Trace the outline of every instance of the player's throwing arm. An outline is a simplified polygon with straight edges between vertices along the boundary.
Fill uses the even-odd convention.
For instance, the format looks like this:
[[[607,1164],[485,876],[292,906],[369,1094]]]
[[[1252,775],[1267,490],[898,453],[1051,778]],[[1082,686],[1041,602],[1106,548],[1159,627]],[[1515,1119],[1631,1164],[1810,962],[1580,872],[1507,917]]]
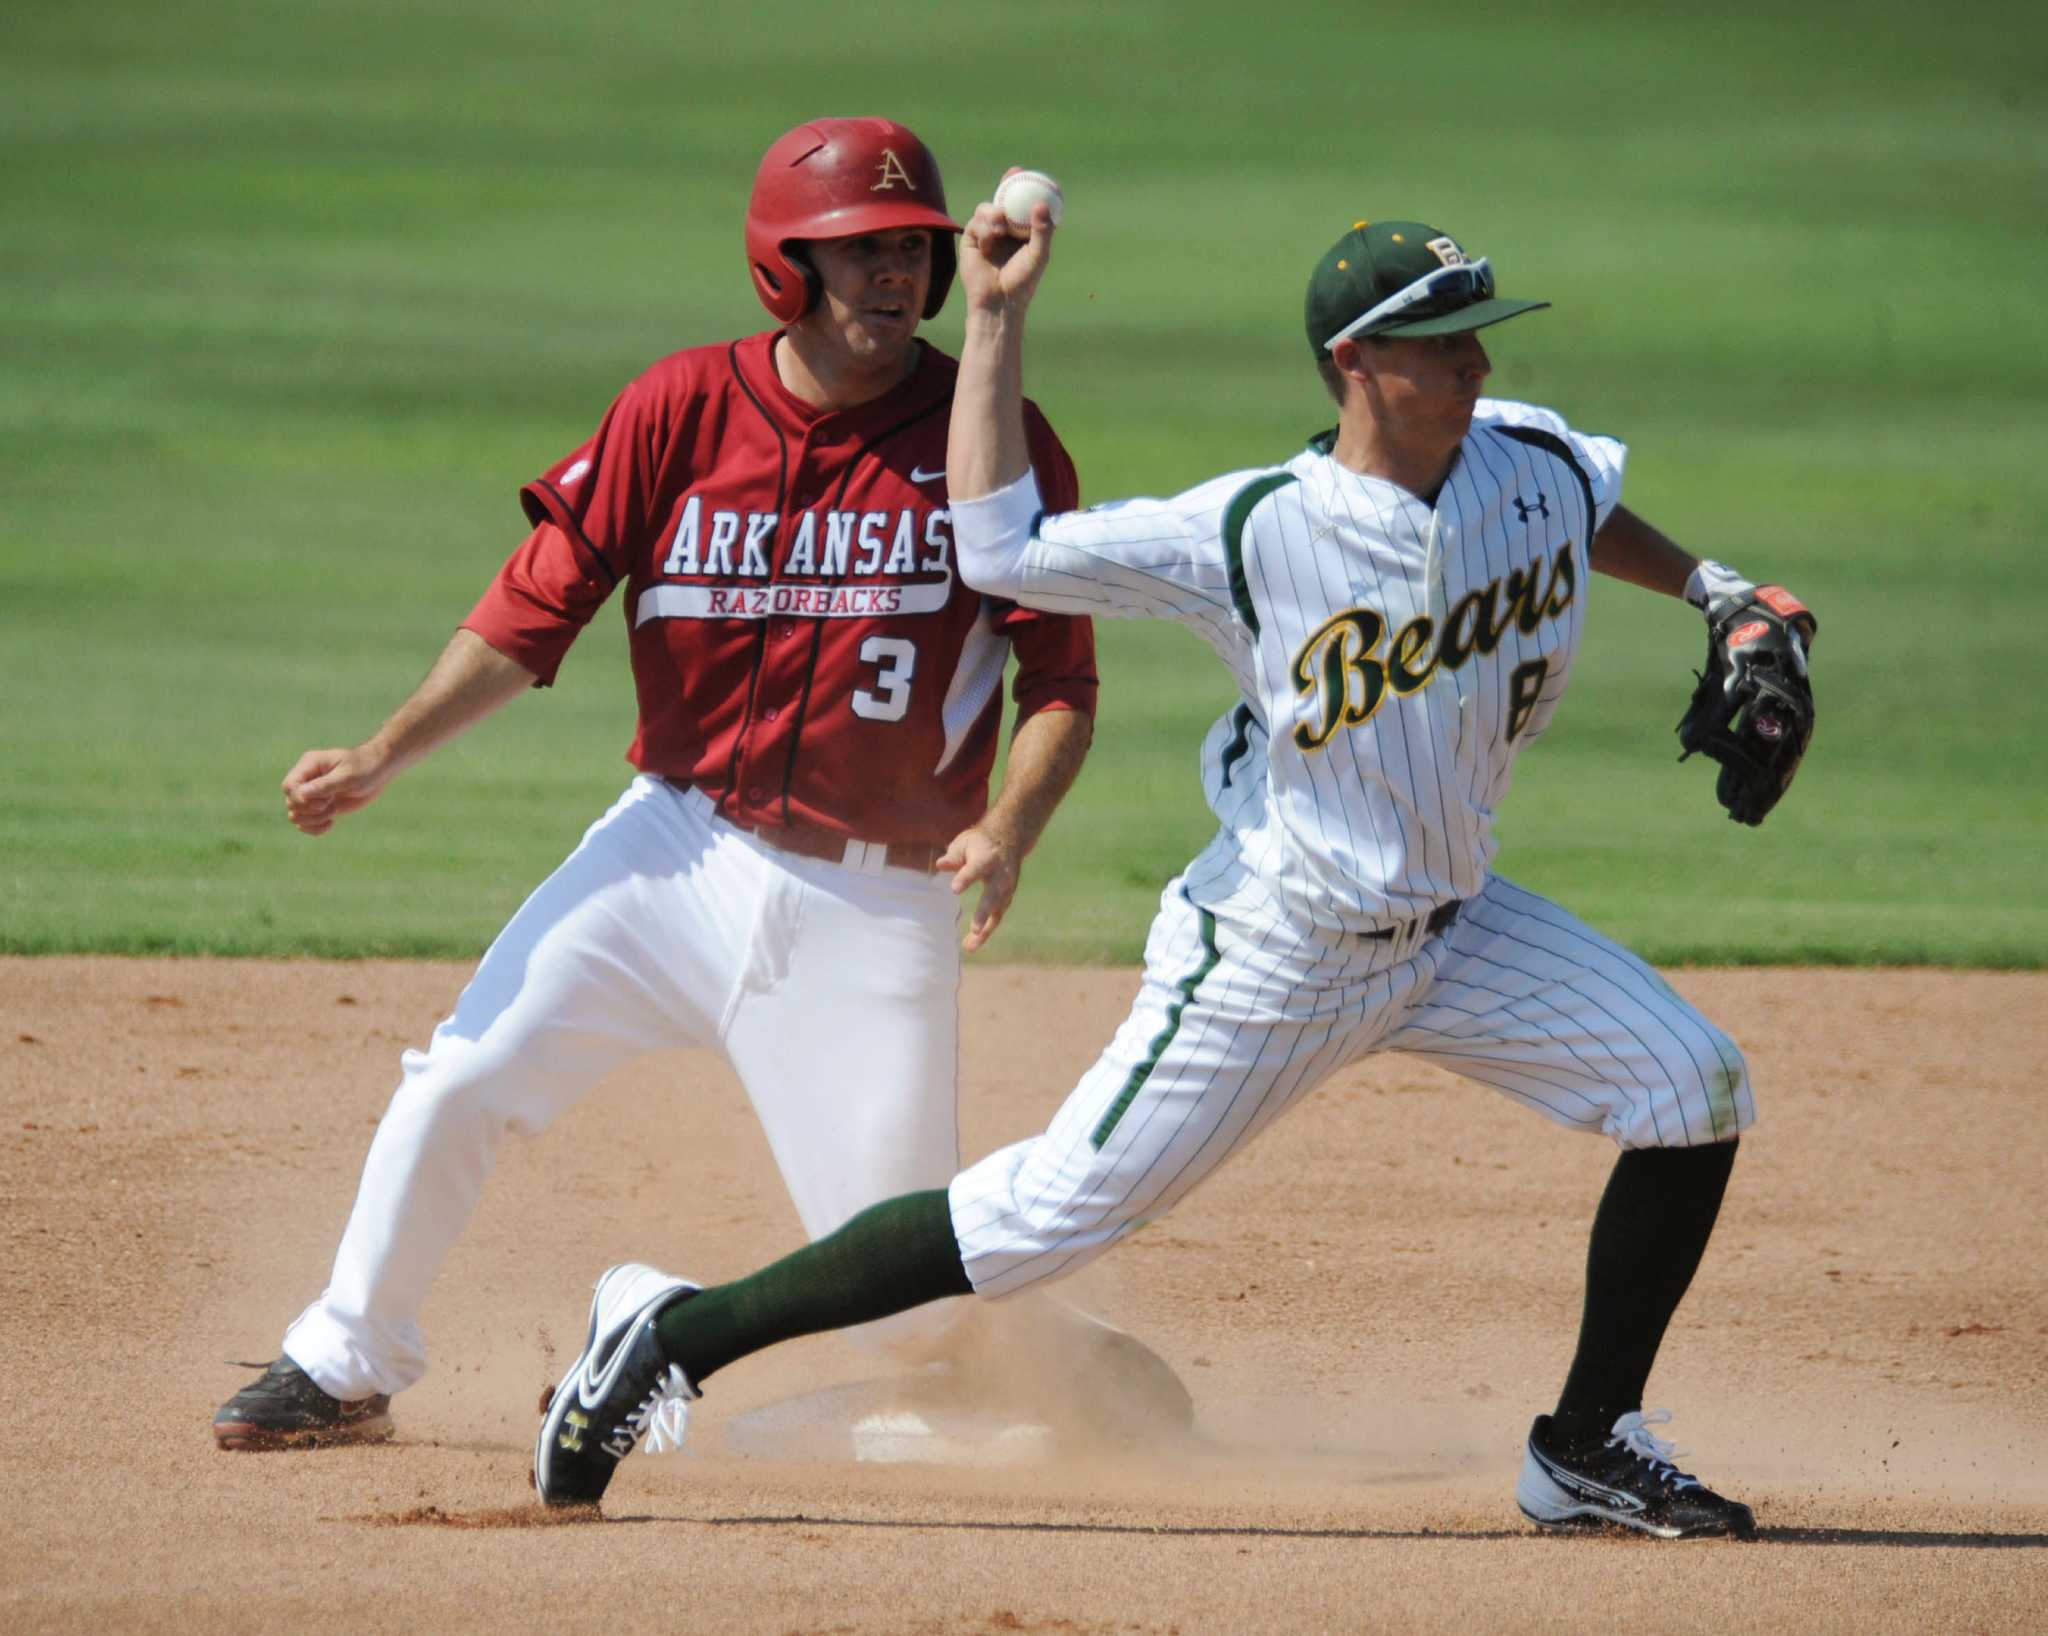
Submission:
[[[1049,263],[1054,228],[1065,212],[1058,186],[1038,171],[1011,171],[998,191],[998,199],[979,205],[964,228],[960,251],[960,276],[967,302],[967,350],[986,357],[989,367],[962,370],[956,389],[948,442],[948,488],[955,502],[984,496],[1015,481],[1031,468],[1022,412],[1021,347],[1025,314]]]

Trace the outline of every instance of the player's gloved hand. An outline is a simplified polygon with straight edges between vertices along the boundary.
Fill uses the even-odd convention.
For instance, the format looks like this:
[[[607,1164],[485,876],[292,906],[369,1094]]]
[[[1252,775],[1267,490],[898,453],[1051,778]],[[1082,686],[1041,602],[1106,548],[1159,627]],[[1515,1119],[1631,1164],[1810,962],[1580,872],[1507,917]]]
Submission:
[[[1702,752],[1721,765],[1715,793],[1732,820],[1755,826],[1761,823],[1790,786],[1811,740],[1816,711],[1808,673],[1808,653],[1818,622],[1808,609],[1781,586],[1753,586],[1717,564],[1705,563],[1688,588],[1688,598],[1700,606],[1709,626],[1708,660],[1678,729],[1683,759]]]

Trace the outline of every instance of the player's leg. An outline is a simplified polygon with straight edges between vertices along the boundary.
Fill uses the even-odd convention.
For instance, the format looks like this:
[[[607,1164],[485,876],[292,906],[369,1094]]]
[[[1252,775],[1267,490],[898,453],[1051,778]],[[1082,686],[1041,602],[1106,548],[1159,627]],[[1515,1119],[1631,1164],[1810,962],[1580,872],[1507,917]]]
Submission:
[[[500,934],[426,1050],[404,1053],[402,1080],[375,1134],[327,1288],[287,1331],[283,1353],[328,1397],[351,1402],[402,1390],[425,1373],[425,1351],[417,1317],[429,1287],[474,1212],[506,1132],[539,1132],[615,1066],[657,1046],[709,1042],[717,1004],[730,983],[732,929],[746,916],[745,882],[709,864],[703,835],[666,785],[642,778],[590,829],[575,852],[533,893]]]
[[[956,1093],[958,1076],[959,904],[941,877],[890,868],[870,872],[762,851],[767,882],[759,925],[723,1023],[723,1045],[754,1106],[806,1234],[815,1241],[839,1228],[862,1209],[898,1195],[943,1187],[960,1165]],[[921,1309],[853,1334],[856,1344],[884,1346],[908,1356],[927,1355],[948,1322],[947,1307]]]
[[[1668,1325],[1700,1265],[1721,1205],[1740,1133],[1755,1117],[1746,1066],[1732,1041],[1673,991],[1648,964],[1549,901],[1496,878],[1423,958],[1435,973],[1386,1043],[1497,1088],[1568,1126],[1609,1133],[1623,1148],[1594,1218],[1578,1346],[1556,1412],[1540,1422],[1531,1442],[1570,1452],[1596,1449],[1626,1475],[1657,1467],[1656,1440],[1639,1424],[1644,1390]],[[1740,1510],[1699,1491],[1673,1512],[1680,1532],[1722,1531]],[[1607,1447],[1625,1420],[1638,1447],[1616,1451]]]
[[[888,868],[875,873],[768,852],[764,859],[769,877],[759,926],[722,1025],[722,1042],[751,1099],[806,1233],[815,1239],[839,1227],[861,1208],[898,1194],[944,1185],[960,1163],[955,1090],[958,1074],[959,904],[941,877]]]
[[[728,1054],[750,1094],[808,1236],[822,1238],[868,1206],[899,1195],[945,1187],[958,1169],[960,902],[942,877],[886,869],[871,873],[770,854],[776,883],[764,897],[764,941],[736,992],[725,1037]],[[945,1358],[992,1394],[991,1408],[1065,1427],[1092,1426],[1110,1418],[1127,1435],[1171,1435],[1191,1422],[1193,1401],[1168,1365],[1134,1337],[1049,1296],[995,1307],[957,1301],[936,1302],[846,1332],[847,1340],[913,1364]]]
[[[543,1500],[551,1504],[594,1501],[660,1407],[732,1361],[783,1339],[875,1320],[946,1296],[1007,1294],[1061,1277],[1174,1203],[1327,1074],[1371,1045],[1415,978],[1417,963],[1363,939],[1301,940],[1272,931],[1260,939],[1234,934],[1181,896],[1178,881],[1169,887],[1149,942],[1145,979],[1131,1015],[1042,1136],[992,1156],[956,1177],[948,1191],[929,1190],[872,1206],[829,1236],[744,1279],[701,1291],[673,1285],[607,1308],[602,1282],[589,1345],[558,1388],[536,1444],[535,1476]]]
[[[942,1211],[936,1191],[887,1202],[857,1216],[838,1232],[750,1277],[694,1296],[660,1332],[693,1381],[775,1340],[870,1319],[952,1294],[1007,1295],[1070,1273],[1139,1225],[1164,1213],[1322,1078],[1366,1048],[1412,978],[1413,964],[1386,965],[1379,950],[1350,938],[1338,953],[1273,936],[1261,941],[1234,935],[1180,895],[1177,881],[1167,894],[1149,940],[1144,981],[1130,1016],[1041,1136],[1001,1151],[953,1178]]]
[[[989,1156],[956,1178],[950,1190],[964,1261],[979,1293],[999,1297],[1065,1276],[1146,1222],[1164,1214],[1310,1089],[1365,1048],[1400,980],[1388,972],[1362,979],[1276,932],[1271,946],[1240,935],[1175,894],[1164,902],[1149,941],[1145,978],[1132,1012],[1042,1135]],[[1377,951],[1351,951],[1354,962]]]

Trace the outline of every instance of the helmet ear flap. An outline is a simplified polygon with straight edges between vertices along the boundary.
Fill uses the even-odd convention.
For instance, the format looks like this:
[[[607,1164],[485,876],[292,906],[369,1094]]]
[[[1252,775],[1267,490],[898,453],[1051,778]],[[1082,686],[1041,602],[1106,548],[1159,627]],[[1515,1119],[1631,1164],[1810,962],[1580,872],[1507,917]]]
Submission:
[[[922,317],[927,320],[936,317],[944,305],[957,272],[957,243],[950,232],[934,232],[930,235],[931,249],[930,283]]]
[[[822,298],[822,281],[814,266],[806,246],[801,241],[783,245],[783,258],[786,265],[794,269],[801,275],[803,287],[803,304],[795,316],[800,318],[817,307]]]
[[[799,242],[791,242],[776,247],[766,259],[750,258],[750,271],[758,296],[773,317],[784,323],[796,322],[816,306],[822,294],[822,283]]]

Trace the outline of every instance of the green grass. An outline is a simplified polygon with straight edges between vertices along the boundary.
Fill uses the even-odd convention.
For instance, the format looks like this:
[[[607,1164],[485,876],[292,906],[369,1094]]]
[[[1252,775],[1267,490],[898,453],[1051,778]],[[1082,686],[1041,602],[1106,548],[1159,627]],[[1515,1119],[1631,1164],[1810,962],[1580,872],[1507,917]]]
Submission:
[[[1075,452],[1090,496],[1170,491],[1221,469],[1281,459],[1327,419],[1298,328],[1300,286],[1315,255],[1355,215],[1418,214],[1450,228],[1554,310],[1491,333],[1497,386],[1631,441],[1629,502],[1692,546],[1793,585],[1819,612],[1820,733],[1796,790],[1760,832],[1728,824],[1670,736],[1703,641],[1690,611],[1601,583],[1574,693],[1502,812],[1502,868],[1657,958],[2041,965],[2048,953],[2042,538],[2048,507],[2048,292],[2040,202],[2048,193],[2048,69],[2028,8],[1969,7],[1931,27],[1921,7],[1732,3],[1697,21],[1625,7],[1090,5],[612,5],[586,15],[520,0],[72,7],[32,0],[12,11],[0,85],[6,215],[0,261],[0,950],[472,954],[622,785],[631,708],[618,615],[606,611],[549,693],[527,700],[402,780],[372,812],[314,844],[284,826],[276,782],[300,748],[361,738],[407,692],[519,533],[515,486],[582,437],[622,381],[663,351],[761,326],[740,268],[739,214],[759,149],[810,112],[891,110],[935,141],[961,207],[1014,161],[1059,173],[1074,207],[1035,325],[1030,383]],[[1131,960],[1164,879],[1207,839],[1193,747],[1229,699],[1218,667],[1177,630],[1105,626],[1098,750],[1030,870],[999,957]]]

